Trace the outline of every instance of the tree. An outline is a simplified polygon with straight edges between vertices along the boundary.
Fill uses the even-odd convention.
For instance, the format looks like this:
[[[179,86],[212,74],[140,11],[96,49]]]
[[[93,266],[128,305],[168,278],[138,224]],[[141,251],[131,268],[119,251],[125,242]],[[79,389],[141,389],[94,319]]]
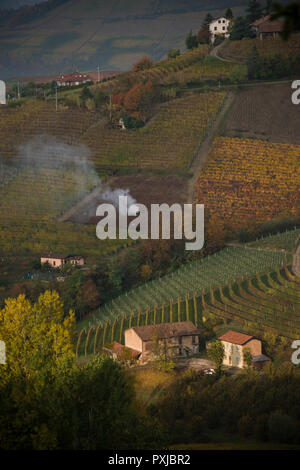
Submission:
[[[203,28],[198,32],[197,37],[197,42],[200,44],[208,44],[210,40],[210,34],[208,29],[204,28]]]
[[[213,17],[210,13],[207,13],[203,21],[201,26],[203,30],[204,29],[209,30],[209,26],[211,22],[212,22],[214,18]]]
[[[271,20],[283,19],[284,23],[283,30],[283,37],[286,41],[294,31],[300,31],[300,1],[297,2],[293,2],[285,6],[280,6],[282,5],[276,3],[273,8],[274,12],[271,16]]]
[[[251,352],[249,348],[246,348],[244,351],[243,356],[244,362],[245,362],[248,369],[250,369],[252,365],[252,356]]]
[[[80,93],[80,98],[84,106],[86,105],[87,100],[95,98],[93,96],[93,95],[90,90],[86,85],[82,90],[81,95]]]
[[[247,18],[250,24],[256,21],[257,19],[261,18],[263,12],[262,9],[260,2],[257,0],[249,0],[248,8],[246,10],[247,14]]]
[[[98,290],[95,284],[92,279],[89,279],[83,283],[78,291],[77,298],[77,307],[80,314],[84,315],[99,307],[100,303],[100,295]]]
[[[274,0],[267,0],[266,5],[264,8],[264,13],[266,16],[271,14],[274,8]]]
[[[11,298],[5,301],[5,306],[0,312],[0,338],[6,343],[7,357],[6,374],[20,375],[24,377],[30,377],[38,373],[40,376],[49,374],[61,361],[70,360],[74,358],[72,339],[74,333],[75,323],[75,317],[72,311],[65,315],[62,302],[60,300],[58,294],[47,290],[39,296],[38,301],[33,304],[22,295],[15,299]]]
[[[188,34],[186,38],[185,42],[187,49],[191,50],[192,49],[196,48],[198,46],[197,39],[196,35],[193,35],[192,30],[188,33]]]
[[[254,31],[252,31],[249,22],[247,18],[241,17],[237,17],[233,23],[230,34],[230,39],[233,40],[239,40],[245,37],[248,37],[253,38],[255,35]]]
[[[134,72],[142,71],[145,70],[149,69],[153,66],[153,62],[148,55],[144,55],[138,62],[133,65],[132,70]]]
[[[107,103],[107,95],[101,90],[100,90],[96,92],[95,97],[95,104],[98,109],[102,107],[103,105]]]
[[[233,19],[234,16],[231,8],[227,8],[226,12],[225,13],[225,18],[227,18],[229,20]]]
[[[168,51],[167,55],[169,59],[172,59],[178,57],[180,54],[180,49],[172,49]]]
[[[155,362],[158,370],[165,372],[169,372],[174,369],[175,365],[173,361],[170,356],[170,350],[173,348],[167,344],[167,340],[163,340],[161,341],[158,339],[157,332],[155,331],[152,338],[153,342],[153,346],[152,351],[155,357]]]
[[[225,353],[224,346],[222,342],[218,340],[217,340],[211,344],[210,345],[207,353],[209,358],[214,362],[218,376],[221,372],[223,362]]]

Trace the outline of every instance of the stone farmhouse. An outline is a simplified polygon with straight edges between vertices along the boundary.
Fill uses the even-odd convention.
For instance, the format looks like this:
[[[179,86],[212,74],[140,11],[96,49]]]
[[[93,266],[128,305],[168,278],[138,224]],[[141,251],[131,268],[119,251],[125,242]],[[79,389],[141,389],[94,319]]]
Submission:
[[[262,353],[262,345],[261,341],[251,336],[241,333],[233,331],[229,331],[224,334],[217,339],[222,342],[224,346],[225,354],[223,364],[226,365],[235,367],[242,368],[246,365],[244,359],[244,354],[247,350],[251,353],[252,357],[252,365],[258,368],[261,368],[265,362],[270,361],[270,359]]]
[[[281,20],[270,21],[270,15],[268,15],[258,20],[251,24],[252,29],[254,30],[257,36],[260,40],[263,40],[267,38],[271,38],[275,39],[279,37],[282,32],[283,28],[283,24]]]
[[[172,357],[188,356],[199,352],[199,338],[201,331],[190,321],[186,321],[182,322],[177,322],[143,326],[138,326],[125,330],[125,346],[140,353],[140,359],[142,363],[153,358],[153,350],[157,345],[163,349],[166,348],[169,356]]]
[[[220,17],[215,19],[209,24],[210,38],[210,39],[213,44],[217,36],[221,36],[228,39],[229,35],[228,28],[230,24],[230,20],[224,17]]]
[[[78,72],[74,72],[70,74],[63,74],[59,76],[56,80],[57,84],[57,86],[61,87],[68,86],[79,86],[77,85],[88,83],[92,81],[91,77],[87,74]]]
[[[49,253],[41,255],[41,260],[40,258],[41,265],[47,263],[54,268],[58,268],[63,266],[67,264],[83,266],[85,264],[85,260],[84,257],[80,256],[65,255],[61,254],[56,254]]]

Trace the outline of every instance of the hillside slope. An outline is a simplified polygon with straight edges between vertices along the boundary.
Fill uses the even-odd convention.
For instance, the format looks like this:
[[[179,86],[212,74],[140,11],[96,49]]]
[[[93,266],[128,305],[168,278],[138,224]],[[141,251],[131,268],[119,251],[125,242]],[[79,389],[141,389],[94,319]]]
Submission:
[[[100,0],[70,0],[28,23],[15,25],[7,24],[1,25],[0,40],[1,57],[0,62],[0,74],[2,79],[16,75],[26,75],[55,73],[77,67],[83,69],[95,68],[99,64],[102,69],[127,69],[142,55],[146,53],[156,60],[161,59],[170,48],[177,47],[183,48],[186,34],[191,29],[198,30],[204,17],[208,11],[214,15],[222,14],[228,5],[225,0],[154,0],[115,0],[111,3]],[[242,13],[247,2],[244,0],[233,0],[230,5],[236,14]]]

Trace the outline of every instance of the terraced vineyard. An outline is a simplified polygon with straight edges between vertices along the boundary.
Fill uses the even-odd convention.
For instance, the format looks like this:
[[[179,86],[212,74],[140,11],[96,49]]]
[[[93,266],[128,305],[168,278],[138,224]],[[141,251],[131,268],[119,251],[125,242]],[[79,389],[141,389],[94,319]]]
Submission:
[[[72,110],[59,108],[56,113],[54,104],[37,100],[26,99],[20,107],[14,108],[2,107],[0,113],[0,154],[8,163],[13,160],[14,164],[18,164],[18,146],[36,135],[46,135],[54,136],[69,143],[76,141],[98,118],[97,114],[92,112],[81,109]]]
[[[206,257],[183,266],[175,272],[157,280],[152,281],[117,298],[107,304],[94,316],[85,319],[79,323],[79,328],[89,325],[96,325],[100,322],[102,323],[108,320],[112,321],[117,317],[127,314],[131,314],[135,316],[140,312],[152,309],[156,306],[161,308],[162,304],[176,303],[179,298],[184,300],[188,296],[198,295],[216,288],[220,285],[224,286],[228,282],[234,282],[244,277],[253,276],[258,272],[264,272],[292,261],[292,255],[284,251],[268,251],[248,249],[244,247],[228,247],[214,255]]]
[[[293,253],[295,250],[300,237],[300,229],[296,229],[273,235],[272,237],[268,236],[269,237],[263,237],[255,241],[248,243],[247,246],[252,247],[257,249],[272,250],[285,250],[291,253]]]
[[[150,69],[134,73],[135,80],[142,81],[148,80],[148,79],[161,82],[165,78],[167,78],[169,74],[180,71],[185,70],[194,64],[198,64],[202,62],[208,54],[210,49],[210,45],[201,45],[196,48],[185,53],[180,55],[173,59],[163,60],[154,64]],[[129,76],[134,74],[130,73]]]
[[[93,173],[88,171],[84,172],[82,168],[49,168],[40,166],[34,167],[16,167],[4,166],[2,169],[4,178],[9,177],[0,187],[0,252],[20,254],[33,253],[39,256],[41,252],[51,251],[65,253],[79,253],[85,255],[97,255],[117,251],[120,247],[129,245],[130,241],[109,240],[101,241],[96,238],[95,231],[95,226],[90,226],[67,223],[61,223],[54,221],[58,216],[87,194],[98,180]]]
[[[137,130],[123,132],[112,129],[99,129],[97,125],[89,129],[81,139],[92,151],[95,164],[98,168],[129,167],[164,169],[186,169],[193,156],[195,151],[212,123],[226,95],[220,92],[190,94],[186,97],[174,100],[162,106],[160,111],[146,127]]]
[[[234,80],[234,76],[246,77],[246,66],[229,62],[219,61],[221,60],[210,57],[208,59],[197,63],[190,66],[181,71],[174,72],[161,79],[161,83],[168,85],[176,84],[180,86],[185,86],[188,84],[202,84],[206,81],[217,80],[222,81],[230,78]]]
[[[300,202],[300,146],[281,144],[249,139],[227,138],[215,138],[214,144],[204,168],[199,175],[196,188],[196,202],[204,204],[207,212],[212,216],[210,223],[211,229],[216,226],[219,230],[232,236],[242,227],[253,230],[261,223],[269,219],[291,215],[295,216],[299,212]]]
[[[298,338],[300,333],[300,279],[295,277],[286,266],[260,275],[250,275],[246,279],[235,282],[228,281],[225,286],[220,284],[215,289],[211,288],[207,293],[196,293],[187,296],[183,299],[179,298],[175,302],[171,301],[153,309],[148,309],[143,314],[139,312],[137,316],[132,313],[121,315],[105,322],[90,326],[81,329],[77,337],[76,356],[98,353],[105,344],[115,341],[124,342],[124,331],[128,328],[135,326],[162,323],[166,322],[190,320],[199,326],[211,318],[221,318],[228,323],[232,321],[238,322],[245,330],[260,337],[267,331],[290,338]]]
[[[296,58],[300,53],[300,34],[295,34],[287,41],[282,41],[280,38],[276,39],[264,39],[263,41],[259,39],[253,39],[230,41],[226,43],[220,52],[220,55],[224,58],[239,62],[245,62],[252,51],[254,46],[256,46],[259,54],[263,56],[280,55],[284,58]]]

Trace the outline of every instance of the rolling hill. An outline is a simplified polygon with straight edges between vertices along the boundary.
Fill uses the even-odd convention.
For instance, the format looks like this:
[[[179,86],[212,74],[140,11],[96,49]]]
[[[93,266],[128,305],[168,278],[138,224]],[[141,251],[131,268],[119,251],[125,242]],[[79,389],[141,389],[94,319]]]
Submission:
[[[228,2],[224,0],[120,0],[115,0],[111,3],[100,0],[68,0],[40,14],[36,13],[31,21],[17,22],[8,21],[1,24],[0,37],[0,74],[2,79],[16,76],[49,74],[79,68],[85,70],[94,69],[99,65],[101,69],[126,70],[144,54],[149,54],[155,61],[163,58],[168,50],[175,47],[184,48],[184,40],[189,29],[198,30],[205,15],[209,12],[214,15],[222,14],[228,6]],[[229,3],[235,14],[241,14],[247,4],[247,0],[234,0]]]

